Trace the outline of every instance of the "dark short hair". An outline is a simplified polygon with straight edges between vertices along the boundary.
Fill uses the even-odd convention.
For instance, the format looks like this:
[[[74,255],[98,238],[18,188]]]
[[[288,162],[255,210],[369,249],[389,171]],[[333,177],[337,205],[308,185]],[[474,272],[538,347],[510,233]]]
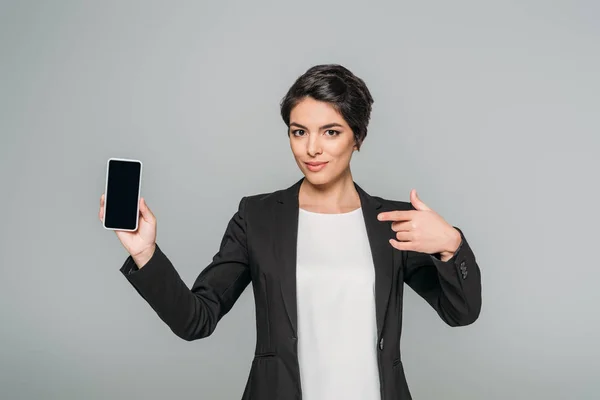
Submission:
[[[329,103],[340,113],[353,132],[358,150],[366,137],[372,106],[374,101],[364,81],[343,66],[336,64],[315,65],[300,76],[290,88],[280,104],[282,118],[289,129],[291,110],[302,100],[307,97]]]

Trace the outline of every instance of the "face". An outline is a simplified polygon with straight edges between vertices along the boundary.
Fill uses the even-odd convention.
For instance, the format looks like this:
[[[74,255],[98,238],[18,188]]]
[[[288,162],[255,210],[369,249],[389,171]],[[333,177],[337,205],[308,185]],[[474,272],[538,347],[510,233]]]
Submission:
[[[323,185],[335,181],[349,172],[350,161],[353,153],[356,148],[353,132],[344,119],[331,104],[307,97],[296,105],[291,111],[289,134],[291,148],[297,164],[309,182],[314,185]]]

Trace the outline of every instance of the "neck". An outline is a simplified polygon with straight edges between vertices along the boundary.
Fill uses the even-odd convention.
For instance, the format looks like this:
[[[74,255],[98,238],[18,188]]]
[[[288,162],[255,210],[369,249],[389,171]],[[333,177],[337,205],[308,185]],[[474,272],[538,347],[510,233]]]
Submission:
[[[351,172],[348,169],[347,172],[336,179],[321,185],[315,185],[304,179],[301,185],[299,193],[299,202],[300,208],[310,211],[326,213],[342,213],[351,211],[360,207],[360,199],[354,184]]]

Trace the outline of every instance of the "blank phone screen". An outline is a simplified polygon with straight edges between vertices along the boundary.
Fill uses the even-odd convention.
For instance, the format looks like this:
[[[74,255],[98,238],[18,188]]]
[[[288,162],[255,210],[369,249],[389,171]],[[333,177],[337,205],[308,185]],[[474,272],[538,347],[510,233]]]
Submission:
[[[108,160],[107,185],[105,199],[105,226],[112,229],[135,230],[139,211],[138,204],[141,173],[141,162],[135,161]]]

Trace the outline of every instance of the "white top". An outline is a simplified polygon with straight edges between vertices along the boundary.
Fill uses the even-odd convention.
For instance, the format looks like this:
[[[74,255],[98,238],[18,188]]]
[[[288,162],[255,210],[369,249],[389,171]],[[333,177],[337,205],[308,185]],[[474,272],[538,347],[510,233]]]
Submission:
[[[362,208],[347,213],[337,214],[315,213],[300,209],[299,216],[297,260],[298,353],[303,400],[328,400],[333,399],[356,400],[380,400],[379,374],[377,364],[377,338],[375,308],[375,273]]]

